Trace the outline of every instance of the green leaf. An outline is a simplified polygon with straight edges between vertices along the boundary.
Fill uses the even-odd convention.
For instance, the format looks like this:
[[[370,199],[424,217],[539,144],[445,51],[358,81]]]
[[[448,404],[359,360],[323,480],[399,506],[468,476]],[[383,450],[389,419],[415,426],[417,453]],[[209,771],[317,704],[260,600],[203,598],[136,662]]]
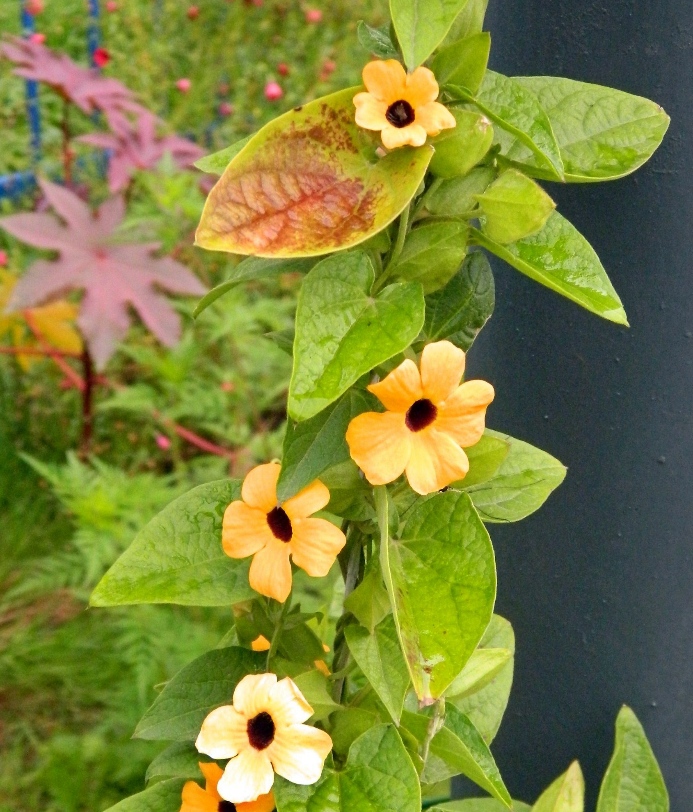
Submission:
[[[383,724],[374,726],[354,741],[350,748],[344,769],[337,771],[326,768],[317,784],[306,786],[296,785],[278,777],[275,782],[274,789],[278,812],[372,812],[376,809],[380,812],[421,812],[421,799],[418,775],[395,727]]]
[[[429,167],[434,175],[444,178],[451,178],[465,175],[485,157],[493,143],[494,132],[492,124],[486,116],[471,110],[452,109],[452,111],[457,122],[457,127],[445,130],[432,140],[435,152]]]
[[[460,696],[447,696],[446,707],[452,704],[469,717],[486,742],[490,744],[497,734],[508,702],[513,679],[514,661],[512,657],[488,684],[473,692]],[[477,651],[505,649],[514,655],[515,639],[511,624],[500,616],[494,615]]]
[[[485,192],[477,197],[484,214],[481,220],[482,229],[489,238],[500,244],[512,243],[530,236],[544,228],[549,217],[556,208],[556,204],[540,186],[524,174],[512,168],[504,172]]]
[[[488,3],[488,0],[469,0],[463,10],[453,24],[446,41],[452,42],[467,38],[471,36],[482,32],[484,25],[484,21]]]
[[[390,569],[386,579],[402,647],[419,701],[427,703],[440,696],[462,670],[480,641],[492,615],[496,591],[495,561],[489,536],[470,499],[466,494],[449,490],[419,501],[409,514],[399,540],[384,540],[387,552],[382,566]]]
[[[562,295],[593,313],[617,324],[628,325],[626,314],[620,299],[612,285],[600,260],[593,248],[574,226],[557,212],[554,212],[538,234],[504,247],[475,229],[471,230],[476,242],[534,280]]]
[[[468,89],[452,85],[445,87],[453,96],[474,104],[496,124],[511,134],[529,149],[535,157],[537,164],[547,170],[553,180],[563,180],[564,169],[559,147],[549,119],[534,93],[514,80],[489,70],[486,74],[481,89],[475,96]]]
[[[583,775],[579,764],[576,760],[571,765],[566,773],[559,777],[540,797],[532,808],[532,812],[584,812],[584,795],[585,789]]]
[[[393,616],[389,615],[375,627],[373,632],[361,626],[352,625],[345,628],[345,636],[352,655],[395,722],[399,724],[406,694],[410,684],[409,673],[400,646]]]
[[[281,471],[277,485],[277,495],[280,502],[286,501],[315,480],[327,469],[350,459],[349,450],[344,436],[350,421],[359,414],[373,408],[374,400],[368,393],[362,390],[351,390],[335,404],[309,419],[298,423],[288,422],[283,447]]]
[[[347,753],[351,745],[357,738],[382,721],[376,712],[358,707],[351,707],[335,712],[330,720],[331,726],[330,734],[333,741],[333,748],[335,752],[343,755]]]
[[[453,217],[469,217],[477,206],[476,196],[483,193],[496,177],[496,170],[490,167],[477,167],[464,177],[440,179],[431,186],[425,197],[425,207],[432,214]]]
[[[540,508],[554,489],[559,486],[565,477],[567,470],[559,461],[547,453],[524,442],[498,432],[487,430],[485,434],[510,444],[510,449],[505,459],[493,477],[483,483],[469,487],[468,492],[481,518],[486,522],[514,522],[525,518]],[[459,484],[464,487],[464,479]]]
[[[422,64],[444,40],[455,20],[467,4],[467,0],[390,0],[390,11],[393,23],[406,65],[410,71]]]
[[[381,158],[380,135],[356,126],[353,97],[361,88],[350,88],[303,105],[273,120],[263,127],[231,162],[207,198],[196,236],[196,244],[205,249],[265,257],[301,257],[325,254],[357,245],[388,226],[408,204],[422,181],[433,152],[432,146],[396,149]]]
[[[469,488],[486,482],[495,475],[510,451],[510,444],[503,440],[485,433],[479,442],[473,446],[465,449],[470,465],[470,469],[465,478],[457,483],[453,483],[453,487]]]
[[[193,164],[197,168],[202,171],[210,174],[221,175],[231,161],[250,141],[253,136],[248,136],[219,151],[201,158]]]
[[[172,744],[156,756],[147,769],[145,780],[147,784],[155,780],[173,777],[199,781],[203,778],[199,766],[200,761],[206,762],[207,757],[200,754],[196,749],[193,743],[187,742],[176,742]]]
[[[556,77],[517,77],[515,81],[535,94],[548,116],[560,147],[565,169],[565,180],[569,182],[591,182],[617,179],[634,172],[648,160],[660,145],[669,127],[670,118],[659,105],[647,99],[610,88]],[[519,143],[510,143],[507,156],[516,162],[534,164],[533,156]]]
[[[311,724],[322,721],[335,711],[339,710],[341,706],[333,701],[328,689],[328,682],[326,676],[316,668],[298,675],[293,680],[315,713],[310,719]]]
[[[213,288],[199,301],[193,311],[193,318],[196,318],[219,298],[241,283],[274,277],[286,273],[307,273],[316,262],[312,259],[296,259],[290,260],[250,257],[233,268],[227,280]]]
[[[661,771],[642,727],[632,710],[624,706],[619,714],[616,724],[616,736],[615,749],[601,787],[596,812],[669,812],[669,798]]]
[[[481,87],[487,68],[491,45],[491,35],[484,32],[479,32],[446,46],[438,51],[432,63],[432,68],[440,85],[450,84],[463,86],[473,93],[477,93]]]
[[[491,316],[495,305],[495,291],[493,275],[488,261],[482,252],[476,251],[468,255],[461,269],[442,290],[426,297],[426,313],[421,344],[447,339],[465,351],[470,348],[475,338]]]
[[[361,582],[351,594],[344,600],[344,608],[355,616],[364,628],[373,634],[377,625],[381,623],[391,612],[389,596],[383,584],[383,578],[380,568],[376,559],[372,559],[373,563],[370,566]]]
[[[135,795],[131,796],[108,808],[107,812],[179,812],[181,804],[181,797],[184,780],[177,778],[160,782]]]
[[[295,332],[293,328],[289,328],[279,331],[272,331],[265,334],[266,337],[273,341],[276,346],[290,356],[293,356],[293,345],[295,337]]]
[[[504,804],[491,798],[480,798],[453,801],[436,805],[430,808],[430,812],[506,812],[507,808]],[[513,801],[512,812],[531,812],[531,807],[519,801]]]
[[[445,286],[457,272],[466,254],[468,228],[466,224],[457,221],[437,222],[424,222],[407,235],[401,253],[391,269],[391,273],[394,278],[407,282],[421,282],[424,294],[428,294]]]
[[[459,711],[454,705],[446,707],[445,725],[432,739],[430,749],[431,758],[425,767],[422,780],[429,783],[437,782],[461,773],[511,809],[512,801],[491,753],[482,737],[469,718]]]
[[[360,44],[371,54],[384,59],[399,59],[399,54],[396,48],[395,48],[389,35],[388,27],[378,28],[371,27],[363,21],[359,21],[357,27],[357,36]]]
[[[494,678],[513,657],[513,653],[510,649],[502,648],[485,648],[481,647],[474,652],[462,671],[446,691],[446,695],[455,698],[463,698],[476,692],[490,683]]]
[[[134,733],[134,738],[176,741],[195,740],[206,717],[213,709],[231,703],[234,690],[239,681],[248,674],[263,673],[266,665],[266,654],[254,652],[243,648],[230,647],[210,651],[188,664],[169,681],[139,722]]]
[[[372,503],[370,485],[364,478],[353,461],[349,460],[331,467],[321,475],[321,480],[330,491],[330,501],[326,509],[330,513],[354,521],[369,521],[375,519],[375,513]]]
[[[296,319],[296,337],[294,347],[294,363],[289,392],[288,411],[294,420],[305,420],[315,415],[334,401],[364,374],[408,347],[418,334],[423,324],[425,308],[421,285],[417,283],[393,284],[371,297],[370,291],[374,281],[374,271],[370,259],[361,251],[329,257],[318,264],[306,277],[299,295]]]
[[[197,606],[225,606],[249,599],[255,594],[248,585],[249,561],[233,560],[224,554],[221,544],[222,520],[224,512],[229,503],[240,498],[240,483],[236,480],[221,480],[198,486],[175,500],[146,525],[98,584],[91,597],[91,606],[109,606],[143,603],[172,603]]]

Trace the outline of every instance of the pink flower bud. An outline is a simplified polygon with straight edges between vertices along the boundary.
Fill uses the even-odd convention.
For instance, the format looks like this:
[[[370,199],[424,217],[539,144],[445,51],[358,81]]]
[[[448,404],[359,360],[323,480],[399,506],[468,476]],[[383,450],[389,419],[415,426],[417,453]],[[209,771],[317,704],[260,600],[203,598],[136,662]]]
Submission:
[[[158,434],[155,439],[157,445],[161,450],[165,451],[171,449],[171,440],[164,435]]]
[[[228,102],[224,101],[219,104],[219,115],[226,117],[232,115],[234,111],[234,107]]]
[[[35,16],[41,14],[44,9],[44,4],[43,0],[26,0],[25,5],[25,9],[30,16]]]
[[[199,15],[200,11],[198,6],[193,5],[189,7],[186,13],[189,20],[193,21],[197,19]]]
[[[103,68],[109,63],[111,58],[108,50],[102,47],[98,47],[94,50],[93,57],[93,61],[95,65],[99,68]]]
[[[322,69],[322,73],[328,75],[328,76],[336,70],[337,66],[335,61],[331,60],[326,60],[323,64]]]
[[[46,36],[44,33],[36,32],[29,35],[29,42],[36,44],[44,44],[46,40]]]
[[[289,75],[290,70],[288,65],[284,62],[282,62],[277,65],[277,71],[281,76],[285,76]]]
[[[109,13],[113,13],[118,11],[119,7],[118,3],[114,0],[108,0],[105,5],[105,10]]]
[[[220,388],[223,392],[233,392],[235,388],[233,382],[229,381],[225,381],[221,383]]]
[[[175,84],[177,89],[182,93],[187,93],[191,89],[192,83],[189,78],[182,78],[177,80]]]
[[[305,13],[305,18],[307,23],[313,24],[317,24],[321,22],[323,15],[322,11],[318,9],[308,9]]]
[[[264,91],[266,99],[270,101],[275,101],[281,98],[284,94],[282,89],[280,85],[276,82],[271,81],[267,83]]]
[[[0,250],[0,267],[6,267],[8,264],[8,255],[6,251],[2,250]]]

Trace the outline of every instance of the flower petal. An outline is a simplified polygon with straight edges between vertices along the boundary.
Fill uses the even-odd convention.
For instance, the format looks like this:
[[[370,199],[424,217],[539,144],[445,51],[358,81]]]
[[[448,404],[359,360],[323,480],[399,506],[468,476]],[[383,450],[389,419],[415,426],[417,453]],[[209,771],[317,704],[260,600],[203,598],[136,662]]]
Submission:
[[[337,556],[346,543],[346,537],[340,529],[327,520],[318,518],[309,518],[295,522],[292,540],[289,544],[294,563],[312,577],[323,577],[327,575]]]
[[[247,802],[257,800],[259,796],[269,793],[272,787],[274,779],[274,772],[267,751],[259,751],[250,747],[228,762],[218,785],[218,791],[222,798],[233,803]]]
[[[361,469],[370,483],[374,485],[386,484],[395,480],[403,473],[410,456],[410,433],[405,424],[405,414],[393,412],[380,413],[369,412],[357,416],[350,423],[346,433],[346,439],[352,458]]]
[[[436,100],[439,94],[439,86],[432,71],[424,66],[417,68],[410,74],[406,78],[406,99],[416,109],[417,119],[418,117],[418,107],[425,105]]]
[[[272,812],[276,809],[276,804],[273,793],[269,792],[258,797],[257,800],[249,802],[237,804],[237,812]]]
[[[248,745],[247,726],[247,720],[253,718],[260,712],[268,710],[271,692],[277,682],[277,677],[272,672],[258,675],[246,675],[236,686],[233,696],[233,707],[244,718],[245,744]]]
[[[293,497],[287,500],[282,506],[291,520],[306,518],[326,507],[330,500],[330,493],[327,487],[319,480],[315,481],[302,490]]]
[[[429,136],[434,136],[439,134],[442,130],[456,127],[457,122],[452,113],[443,105],[437,102],[433,101],[416,108],[415,114],[417,122],[423,126]]]
[[[189,781],[185,783],[182,792],[182,804],[179,812],[218,812],[219,798],[216,794],[211,794],[193,781]]]
[[[198,765],[206,780],[206,792],[219,800],[217,789],[217,784],[223,773],[223,770],[214,762],[204,763],[199,761]]]
[[[268,651],[271,646],[270,642],[265,636],[261,634],[251,642],[251,649],[257,652]]]
[[[210,712],[203,722],[195,744],[197,750],[215,759],[231,758],[248,745],[247,726],[247,719],[232,706],[223,706]]]
[[[390,126],[383,129],[381,135],[382,141],[385,147],[391,150],[407,145],[415,147],[424,146],[427,136],[424,128],[419,124],[413,123],[405,127],[401,128]]]
[[[416,365],[411,359],[407,359],[393,370],[381,381],[367,387],[383,404],[390,411],[406,413],[413,403],[422,398],[421,376]]]
[[[412,435],[412,448],[411,457],[406,469],[406,475],[411,488],[422,496],[436,492],[465,476],[469,469],[469,463],[466,455],[450,436],[433,428]]]
[[[324,761],[332,748],[332,738],[323,730],[301,724],[282,729],[268,749],[275,771],[280,775],[295,784],[308,785],[318,781],[322,772]]]
[[[462,383],[440,406],[435,424],[435,428],[448,434],[463,448],[473,446],[480,440],[484,430],[486,409],[493,400],[495,393],[491,384],[481,380],[475,380]]]
[[[256,467],[247,474],[242,485],[242,500],[252,507],[258,508],[267,513],[277,505],[276,486],[281,466],[277,463],[268,463]]]
[[[421,356],[420,367],[424,396],[437,405],[450,396],[459,385],[465,368],[465,353],[449,341],[439,341],[425,346]]]
[[[270,712],[277,727],[286,726],[303,723],[313,715],[313,709],[306,700],[301,691],[289,677],[285,677],[274,685],[270,693]]]
[[[363,92],[355,95],[353,101],[356,108],[355,119],[357,125],[366,129],[378,131],[389,125],[385,116],[387,109],[387,103],[377,99],[372,94]]]
[[[257,552],[274,538],[267,521],[267,514],[258,508],[250,507],[243,501],[234,501],[226,508],[223,519],[222,530],[222,545],[225,553],[234,559],[244,558]]]
[[[261,594],[283,603],[290,593],[292,580],[289,556],[290,551],[289,545],[273,537],[271,541],[255,555],[251,564],[249,574],[249,582],[251,587]]]
[[[377,60],[369,62],[364,68],[362,75],[364,84],[369,92],[378,100],[390,104],[404,97],[407,75],[402,65],[396,60]]]

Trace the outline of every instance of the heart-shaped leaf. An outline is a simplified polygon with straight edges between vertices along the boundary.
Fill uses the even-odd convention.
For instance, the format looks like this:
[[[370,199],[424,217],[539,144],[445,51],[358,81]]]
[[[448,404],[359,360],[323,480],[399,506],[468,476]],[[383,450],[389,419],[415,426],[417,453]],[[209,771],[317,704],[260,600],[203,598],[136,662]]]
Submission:
[[[432,63],[432,68],[440,85],[452,84],[463,86],[475,94],[480,89],[486,72],[491,46],[491,35],[485,32],[480,32],[446,46],[437,53]]]
[[[331,404],[365,373],[404,350],[417,336],[423,324],[425,307],[421,284],[417,282],[390,285],[373,297],[370,292],[374,281],[373,265],[365,253],[360,251],[329,257],[321,262],[307,275],[299,295],[296,319],[296,335],[294,345],[294,363],[289,392],[288,411],[294,420],[306,420]]]
[[[201,781],[203,776],[199,768],[199,762],[205,760],[190,741],[184,742],[175,742],[156,756],[147,769],[145,780],[146,784],[156,780],[173,777]]]
[[[393,24],[407,67],[412,70],[424,62],[445,38],[457,17],[467,4],[468,0],[390,0],[390,10]]]
[[[173,812],[180,808],[182,791],[184,783],[184,778],[174,778],[156,784],[135,795],[131,796],[108,808],[107,812]]]
[[[360,88],[351,88],[317,100],[278,117],[259,131],[230,163],[208,197],[196,235],[196,244],[206,249],[269,257],[294,257],[319,255],[356,245],[386,227],[408,204],[422,180],[433,152],[432,147],[400,148],[380,158],[379,136],[356,126],[353,98]]]

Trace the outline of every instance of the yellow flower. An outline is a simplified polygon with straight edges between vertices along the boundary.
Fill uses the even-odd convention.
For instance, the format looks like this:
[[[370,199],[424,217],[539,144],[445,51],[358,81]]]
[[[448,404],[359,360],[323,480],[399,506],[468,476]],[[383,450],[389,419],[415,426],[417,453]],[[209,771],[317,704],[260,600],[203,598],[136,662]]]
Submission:
[[[303,724],[313,714],[313,710],[293,681],[287,677],[278,682],[275,674],[268,673],[260,675],[247,675],[238,684],[234,692],[232,706],[223,706],[212,711],[203,722],[196,744],[197,750],[215,759],[230,759],[218,784],[218,792],[223,799],[235,803],[253,801],[270,792],[275,772],[292,783],[306,785],[316,783],[321,775],[324,762],[332,747],[332,740],[325,731]]]
[[[363,81],[368,91],[356,94],[353,100],[356,107],[355,123],[366,129],[380,131],[385,148],[392,149],[406,145],[418,147],[425,143],[427,136],[437,136],[441,130],[456,127],[456,120],[447,108],[436,101],[440,90],[434,75],[427,67],[417,67],[409,76],[397,60],[376,60],[367,64],[363,71]]]
[[[413,490],[423,495],[435,492],[464,477],[469,470],[469,462],[463,448],[476,444],[483,435],[486,409],[494,397],[494,388],[486,382],[477,379],[460,384],[465,366],[465,353],[446,340],[426,345],[422,353],[419,370],[413,361],[406,360],[382,381],[368,387],[388,410],[383,413],[363,413],[352,420],[345,435],[351,455],[372,485],[381,485],[394,481],[404,472]]]
[[[247,474],[242,487],[242,501],[232,502],[226,509],[223,520],[222,543],[225,553],[234,559],[254,555],[250,569],[249,581],[252,588],[261,594],[283,603],[290,594],[292,579],[290,559],[312,577],[326,576],[346,541],[344,533],[327,520],[310,517],[328,504],[330,497],[328,488],[318,479],[280,506],[277,500],[276,486],[280,470],[280,464],[270,463],[256,467]]]
[[[271,648],[270,642],[265,636],[261,634],[251,642],[251,649],[256,652],[260,652],[267,651]]]
[[[272,792],[259,796],[256,801],[236,804],[223,799],[217,790],[218,783],[224,772],[216,763],[200,763],[199,766],[206,780],[205,790],[195,782],[189,781],[185,784],[182,793],[182,805],[179,812],[271,812],[276,808]]]

